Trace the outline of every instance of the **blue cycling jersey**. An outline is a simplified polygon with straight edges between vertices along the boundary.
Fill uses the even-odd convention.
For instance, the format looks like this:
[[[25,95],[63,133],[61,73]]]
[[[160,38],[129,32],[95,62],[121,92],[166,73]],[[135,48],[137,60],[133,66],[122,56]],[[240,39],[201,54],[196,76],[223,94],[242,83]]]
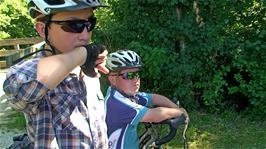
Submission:
[[[109,142],[109,149],[135,149],[139,148],[139,142],[137,132],[137,126],[142,118],[148,110],[147,106],[151,106],[152,102],[152,98],[151,94],[140,92],[134,96],[128,96],[122,93],[113,87],[109,87],[107,93],[105,102],[106,110],[106,116],[107,130]]]

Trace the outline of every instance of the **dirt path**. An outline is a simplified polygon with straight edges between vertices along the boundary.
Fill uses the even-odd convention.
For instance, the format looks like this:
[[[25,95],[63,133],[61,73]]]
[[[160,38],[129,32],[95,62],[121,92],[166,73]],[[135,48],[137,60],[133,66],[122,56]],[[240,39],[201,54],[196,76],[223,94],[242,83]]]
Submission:
[[[16,124],[14,123],[16,123],[14,115],[17,113],[8,106],[6,98],[3,98],[6,96],[1,96],[0,99],[0,149],[3,149],[8,147],[12,142],[12,138],[17,135],[26,132],[24,128],[17,129],[15,126]],[[12,125],[11,127],[9,126]]]

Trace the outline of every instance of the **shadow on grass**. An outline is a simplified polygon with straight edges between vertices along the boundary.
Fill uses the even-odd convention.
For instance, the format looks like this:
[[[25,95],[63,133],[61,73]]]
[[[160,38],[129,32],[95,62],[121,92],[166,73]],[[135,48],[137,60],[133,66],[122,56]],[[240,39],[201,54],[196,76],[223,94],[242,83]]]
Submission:
[[[189,146],[189,149],[266,149],[266,121],[251,121],[247,118],[243,118],[237,113],[229,111],[218,115],[194,111],[190,113],[190,122],[189,127],[187,131],[187,138]],[[180,127],[177,133],[175,138],[170,142],[165,145],[164,148],[171,149],[183,149],[183,138],[182,140],[183,127]],[[168,127],[162,127],[157,130],[162,134],[168,131]]]
[[[193,112],[189,115],[191,115],[191,122],[190,127],[188,131],[189,140],[190,144],[190,149],[196,149],[200,148],[209,149],[262,149],[266,148],[266,121],[251,121],[247,118],[243,118],[242,116],[237,113],[230,111],[224,113],[219,115],[213,114],[209,114],[197,112]]]
[[[6,97],[5,95],[4,95],[0,97],[0,108],[1,106],[0,113],[0,128],[1,132],[6,131],[8,131],[14,129],[18,129],[22,130],[25,129],[25,120],[23,114],[14,110],[10,107],[9,106],[7,102]]]

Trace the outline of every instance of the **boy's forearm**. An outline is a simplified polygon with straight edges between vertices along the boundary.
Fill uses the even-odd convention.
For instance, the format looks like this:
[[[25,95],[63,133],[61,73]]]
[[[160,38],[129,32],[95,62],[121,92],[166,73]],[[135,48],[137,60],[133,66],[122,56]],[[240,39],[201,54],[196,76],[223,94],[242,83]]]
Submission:
[[[153,104],[159,106],[171,108],[178,108],[178,106],[166,97],[158,94],[153,94]]]

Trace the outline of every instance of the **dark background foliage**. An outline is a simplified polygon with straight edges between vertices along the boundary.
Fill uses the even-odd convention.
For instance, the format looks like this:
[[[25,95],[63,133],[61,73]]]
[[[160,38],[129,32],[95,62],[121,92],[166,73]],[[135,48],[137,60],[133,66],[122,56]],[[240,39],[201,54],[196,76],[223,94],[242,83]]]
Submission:
[[[142,89],[161,93],[171,98],[180,100],[182,105],[189,109],[206,109],[216,112],[221,112],[225,109],[233,109],[240,112],[263,116],[266,112],[265,87],[266,87],[265,70],[266,29],[265,2],[257,0],[236,1],[222,0],[199,0],[195,1],[189,0],[171,0],[167,1],[159,0],[114,0],[109,2],[110,6],[108,16],[103,18],[104,24],[98,38],[110,46],[111,50],[125,48],[129,48],[134,50],[140,54],[145,64],[143,71]]]
[[[143,70],[142,79],[142,90],[160,93],[174,100],[180,100],[181,104],[190,110],[197,109],[205,109],[211,112],[222,112],[226,109],[232,109],[245,114],[254,115],[263,118],[266,113],[266,94],[265,90],[266,86],[266,66],[265,62],[266,52],[266,13],[265,2],[261,0],[193,0],[111,0],[107,2],[111,7],[96,11],[96,15],[98,18],[98,26],[94,33],[94,42],[104,42],[109,48],[111,52],[119,49],[128,48],[134,50],[139,53],[145,65]],[[1,14],[0,29],[0,38],[7,38],[37,36],[32,26],[33,21],[28,16],[24,1],[9,0],[9,1],[0,0],[1,4],[0,9]],[[107,82],[103,82],[105,87]]]

